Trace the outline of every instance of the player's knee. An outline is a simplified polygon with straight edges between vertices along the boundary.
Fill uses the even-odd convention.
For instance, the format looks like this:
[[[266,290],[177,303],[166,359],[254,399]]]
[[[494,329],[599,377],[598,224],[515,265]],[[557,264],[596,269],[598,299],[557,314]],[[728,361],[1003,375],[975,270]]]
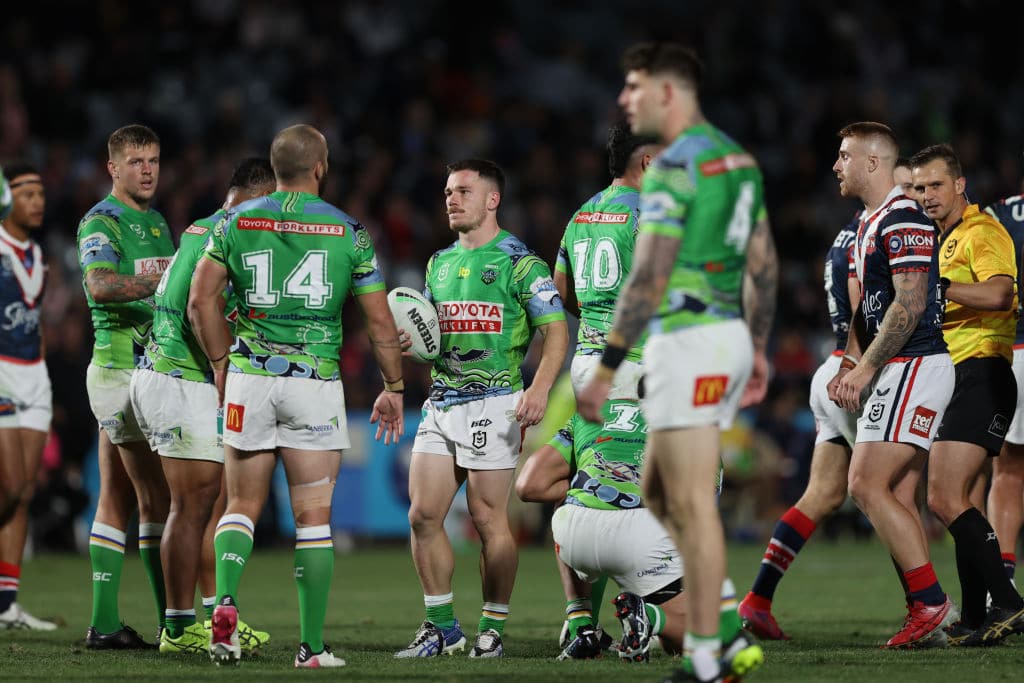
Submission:
[[[947,527],[959,514],[964,506],[940,486],[929,486],[927,496],[927,506]]]
[[[839,508],[846,499],[847,492],[844,481],[839,485],[822,487],[818,489],[806,491],[796,505],[803,513],[813,520],[818,521]]]
[[[170,506],[170,493],[165,483],[162,487],[154,484],[140,489],[137,493],[138,505],[140,518],[150,520],[165,520],[168,514]]]
[[[331,506],[335,484],[335,480],[325,477],[316,481],[293,485],[289,488],[294,518],[297,526],[312,526],[329,523]]]
[[[848,479],[848,490],[850,495],[859,508],[863,510],[872,503],[873,497],[877,492],[870,479],[861,475],[861,473],[851,469]]]
[[[414,534],[421,535],[438,531],[442,529],[445,516],[444,512],[437,510],[432,507],[427,507],[416,504],[410,506],[408,514],[408,518],[410,526]]]

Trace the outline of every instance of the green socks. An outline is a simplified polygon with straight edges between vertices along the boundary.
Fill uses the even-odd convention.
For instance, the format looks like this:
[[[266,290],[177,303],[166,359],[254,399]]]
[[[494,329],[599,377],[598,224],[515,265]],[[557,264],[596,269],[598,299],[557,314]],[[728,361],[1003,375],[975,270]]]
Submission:
[[[183,610],[165,609],[165,626],[169,637],[176,639],[181,637],[187,627],[196,623],[196,615],[194,609]]]
[[[720,621],[718,635],[721,643],[729,644],[742,628],[742,622],[737,610],[738,605],[734,585],[730,579],[726,578],[722,583],[720,610]]]
[[[296,529],[296,543],[294,564],[298,598],[300,621],[300,641],[308,644],[313,652],[322,652],[324,648],[322,635],[334,565],[334,552],[330,524]]]
[[[214,544],[216,563],[216,575],[217,603],[227,594],[236,600],[242,574],[253,547],[254,522],[243,514],[228,514],[223,516],[219,522],[215,533]]]
[[[426,616],[426,620],[443,629],[450,629],[455,625],[455,621],[453,599],[453,593],[451,592],[441,595],[424,595],[424,601]]]
[[[591,626],[595,625],[592,613],[592,604],[590,598],[580,598],[567,601],[565,611],[569,627],[569,637],[571,642],[577,637],[579,628],[587,625]]]
[[[659,606],[644,602],[647,619],[651,625],[651,635],[658,635],[663,631],[665,623],[665,615],[664,610]]]
[[[139,523],[139,552],[154,595],[160,625],[165,626],[166,595],[164,579],[160,555],[160,546],[164,523]]]
[[[482,610],[482,615],[479,622],[478,632],[482,633],[486,630],[491,629],[495,630],[500,635],[502,635],[505,622],[508,616],[509,610],[508,604],[503,604],[488,602],[484,602]]]
[[[121,628],[118,605],[118,593],[124,559],[125,532],[99,522],[94,522],[91,529],[89,547],[92,572],[93,598],[91,624],[100,633],[107,634],[115,632]]]

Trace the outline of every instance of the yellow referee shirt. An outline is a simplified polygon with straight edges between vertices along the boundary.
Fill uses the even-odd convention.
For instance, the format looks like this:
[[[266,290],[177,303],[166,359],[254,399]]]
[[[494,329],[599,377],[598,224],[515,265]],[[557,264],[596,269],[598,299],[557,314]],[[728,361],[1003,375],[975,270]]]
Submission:
[[[983,282],[994,276],[1010,276],[1016,283],[1017,269],[1013,242],[1005,228],[991,216],[979,210],[978,204],[970,204],[966,209],[960,221],[941,236],[939,258],[940,276],[959,283],[972,283]],[[969,358],[1002,356],[1012,364],[1016,322],[1017,296],[1015,291],[1013,307],[1007,311],[986,311],[970,308],[949,300],[946,302],[943,334],[954,364]]]

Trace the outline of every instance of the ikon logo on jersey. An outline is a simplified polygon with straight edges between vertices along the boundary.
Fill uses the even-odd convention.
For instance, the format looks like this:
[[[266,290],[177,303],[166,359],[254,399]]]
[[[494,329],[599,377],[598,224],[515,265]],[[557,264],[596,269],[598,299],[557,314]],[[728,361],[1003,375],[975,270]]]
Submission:
[[[293,221],[278,221],[271,219],[248,217],[242,216],[237,219],[237,227],[241,230],[252,230],[328,236],[344,236],[346,232],[345,225],[306,223],[301,223]]]
[[[723,396],[727,387],[728,375],[717,375],[715,376],[708,376],[698,377],[695,382],[693,406],[714,405],[719,403]]]
[[[628,222],[630,217],[629,213],[582,212],[581,212],[574,218],[574,223],[581,224],[595,224],[599,223],[606,224],[624,224]]]
[[[228,402],[224,423],[226,429],[237,433],[241,432],[244,422],[244,418],[245,406],[229,403]]]
[[[937,412],[919,405],[915,410],[909,429],[910,433],[924,438],[928,438]]]
[[[172,257],[168,256],[166,257],[156,257],[135,259],[134,264],[134,271],[135,275],[145,275],[160,274],[164,272],[170,264]]]
[[[497,303],[477,301],[452,301],[438,304],[438,315],[441,333],[473,333],[498,334],[502,333],[503,309],[503,304]]]

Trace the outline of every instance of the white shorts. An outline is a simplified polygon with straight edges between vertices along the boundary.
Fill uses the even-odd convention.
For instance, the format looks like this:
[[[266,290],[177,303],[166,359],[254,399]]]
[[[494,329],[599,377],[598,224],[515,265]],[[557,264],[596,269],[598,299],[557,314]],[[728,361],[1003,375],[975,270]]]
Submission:
[[[120,444],[147,440],[138,424],[130,398],[129,390],[131,377],[134,370],[128,369],[104,368],[90,363],[87,369],[86,386],[91,409],[99,425],[107,434],[113,444]]]
[[[610,400],[621,399],[638,400],[638,384],[643,375],[643,365],[635,361],[624,360],[616,372],[608,398]],[[574,355],[571,365],[571,379],[574,392],[579,393],[590,380],[600,362],[601,354]]]
[[[343,450],[350,447],[342,382],[303,378],[277,377],[232,372],[227,375],[223,415],[223,443],[238,449],[250,451],[264,451],[284,447],[306,450]]]
[[[216,389],[213,385],[177,378],[148,369],[137,369],[133,374],[130,385],[130,395],[137,420],[152,449],[164,457],[224,462],[223,444],[219,433],[220,413]]]
[[[724,430],[730,427],[737,412],[740,400],[752,370],[753,350],[748,328],[742,320],[730,320],[724,322],[685,328],[664,334],[651,334],[644,351],[645,383],[645,398],[640,400],[650,431],[715,425]]]
[[[830,356],[817,370],[812,379],[810,391],[810,407],[815,419],[816,433],[815,445],[840,437],[845,439],[851,448],[856,441],[857,429],[857,415],[840,407],[828,397],[827,385],[839,372],[842,354]]]
[[[1015,412],[1005,439],[1008,443],[1019,445],[1024,444],[1024,348],[1014,348],[1013,355],[1013,371],[1017,384],[1017,404]]]
[[[929,450],[937,432],[954,389],[955,381],[954,367],[948,352],[932,355],[888,362],[879,372],[870,388],[870,394],[863,402],[863,410],[857,421],[857,442],[894,442],[911,444]]]
[[[454,456],[457,465],[468,470],[491,470],[514,469],[518,463],[522,446],[522,430],[515,416],[515,409],[523,392],[519,390],[511,394],[489,397],[452,406],[445,410],[437,408],[429,399],[423,405],[421,420],[411,452],[449,456]]]
[[[52,392],[46,364],[43,360],[32,363],[19,363],[0,360],[0,428],[21,428],[44,432],[49,432],[52,415]]]
[[[556,509],[552,518],[551,526],[558,556],[577,573],[581,579],[593,582],[603,575],[611,576],[623,590],[645,596],[659,590],[683,576],[682,558],[667,533],[647,508],[628,510],[601,510],[566,504]]]

